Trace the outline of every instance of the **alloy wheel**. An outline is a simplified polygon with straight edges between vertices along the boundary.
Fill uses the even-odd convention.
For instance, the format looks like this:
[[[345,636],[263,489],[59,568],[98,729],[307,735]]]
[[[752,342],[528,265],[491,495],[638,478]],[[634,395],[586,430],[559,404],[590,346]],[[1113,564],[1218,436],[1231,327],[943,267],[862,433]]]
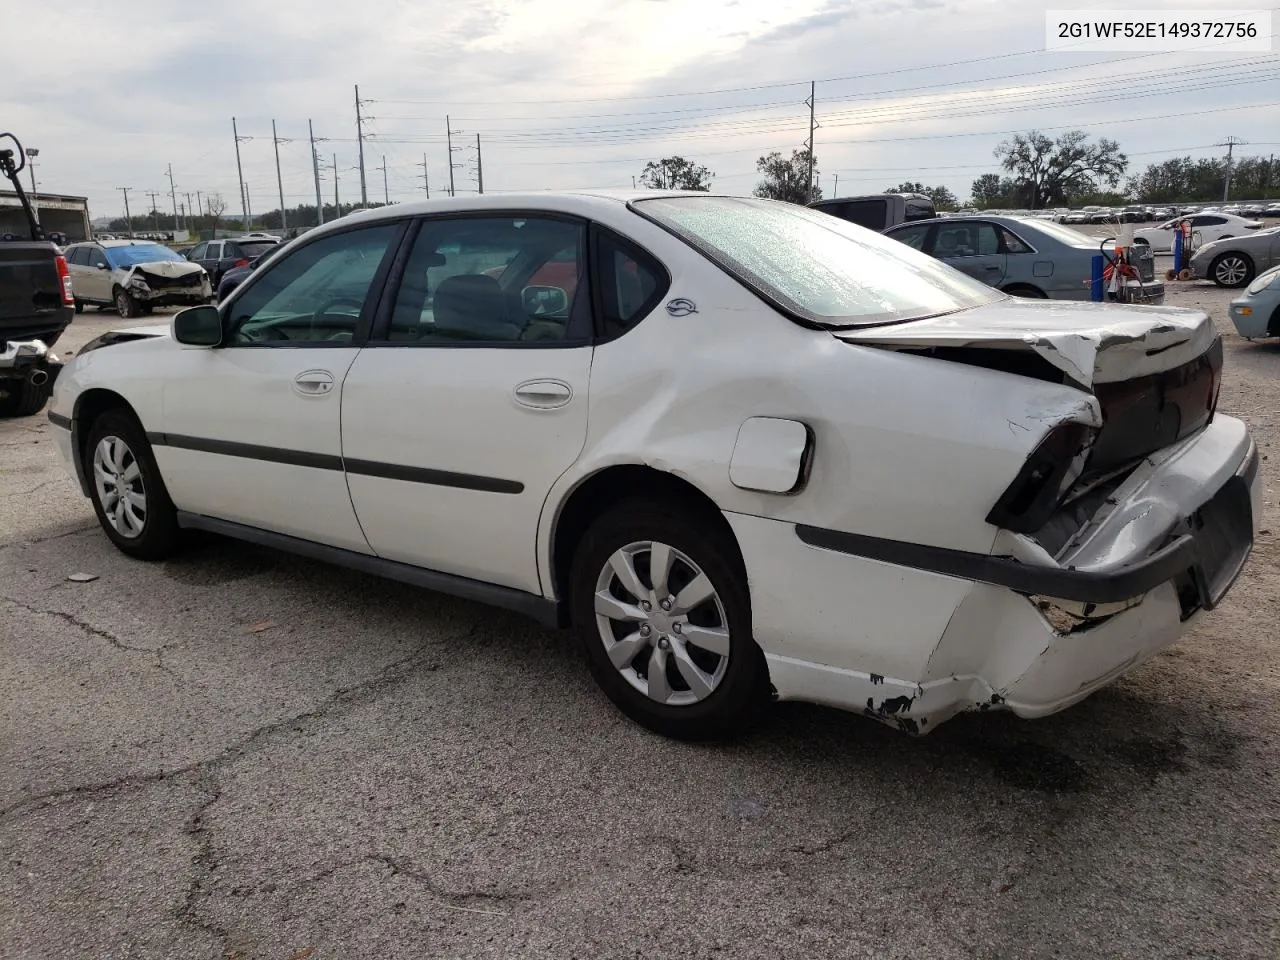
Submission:
[[[1243,283],[1248,273],[1248,266],[1240,256],[1227,256],[1219,260],[1214,270],[1214,279],[1223,286],[1238,286]]]
[[[147,499],[139,462],[127,443],[121,437],[108,435],[102,438],[95,449],[93,460],[94,484],[98,500],[109,523],[120,536],[130,539],[138,538],[143,532],[147,515]]]
[[[688,706],[704,700],[716,690],[726,674],[731,648],[728,622],[723,603],[706,574],[689,556],[667,544],[655,541],[636,541],[616,550],[597,577],[594,606],[599,634],[612,665],[631,686],[651,700],[668,706]]]

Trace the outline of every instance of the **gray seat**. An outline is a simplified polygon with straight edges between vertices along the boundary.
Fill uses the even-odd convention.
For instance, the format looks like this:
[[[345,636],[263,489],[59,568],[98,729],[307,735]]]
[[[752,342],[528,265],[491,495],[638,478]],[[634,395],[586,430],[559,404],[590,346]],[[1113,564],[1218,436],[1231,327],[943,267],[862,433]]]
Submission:
[[[436,289],[433,302],[434,336],[444,338],[509,341],[519,339],[522,328],[508,320],[505,298],[496,278],[481,274],[461,274],[443,280]]]

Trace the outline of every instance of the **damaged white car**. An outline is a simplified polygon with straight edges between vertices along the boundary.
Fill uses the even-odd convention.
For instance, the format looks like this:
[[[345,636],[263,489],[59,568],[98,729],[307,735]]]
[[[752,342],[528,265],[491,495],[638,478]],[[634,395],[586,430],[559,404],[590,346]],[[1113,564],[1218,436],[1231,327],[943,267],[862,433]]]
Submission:
[[[103,240],[69,245],[66,252],[77,313],[87,305],[114,306],[122,318],[130,318],[149,313],[157,306],[194,305],[212,302],[213,293],[207,273],[200,265],[191,263],[169,248],[151,241],[131,240]]]
[[[1072,704],[1169,645],[1224,596],[1249,556],[1262,501],[1258,451],[1242,421],[1215,413],[1223,349],[1202,311],[1014,299],[898,242],[811,209],[749,198],[643,192],[482,196],[402,204],[347,217],[309,232],[249,277],[223,305],[181,311],[170,326],[126,329],[91,342],[61,372],[49,410],[61,451],[110,539],[129,556],[156,559],[179,547],[184,527],[212,531],[528,613],[551,625],[576,627],[591,671],[614,703],[640,723],[673,737],[716,738],[745,730],[771,698],[807,700],[852,710],[921,734],[959,711],[1001,708],[1036,718]]]

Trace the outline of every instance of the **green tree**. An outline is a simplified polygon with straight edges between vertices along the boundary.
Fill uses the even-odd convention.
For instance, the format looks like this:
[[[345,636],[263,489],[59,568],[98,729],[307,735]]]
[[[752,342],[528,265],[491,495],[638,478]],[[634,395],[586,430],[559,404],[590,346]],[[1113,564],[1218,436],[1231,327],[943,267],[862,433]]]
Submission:
[[[818,184],[820,180],[816,158],[814,159],[812,195],[810,195],[809,165],[810,150],[794,150],[790,159],[785,158],[777,150],[757,160],[757,168],[763,178],[754,190],[754,196],[802,204],[822,198],[822,191]]]
[[[1074,196],[1097,193],[1102,186],[1116,187],[1127,169],[1128,160],[1115,141],[1103,138],[1091,143],[1087,132],[1076,130],[1064,133],[1055,140],[1037,131],[1033,130],[1001,142],[993,153],[1019,185],[1027,187],[1029,206],[1034,209],[1069,203]]]
[[[995,173],[987,173],[974,180],[970,189],[970,204],[980,209],[1017,209],[1029,206],[1028,189],[1009,177],[1003,177]]]
[[[929,197],[935,208],[942,210],[955,210],[958,205],[957,199],[952,191],[944,186],[927,186],[919,182],[905,181],[896,187],[885,188],[884,193],[918,193]]]
[[[696,164],[679,156],[673,156],[657,161],[651,161],[646,164],[639,178],[641,185],[651,189],[705,191],[709,191],[714,173],[704,166]]]

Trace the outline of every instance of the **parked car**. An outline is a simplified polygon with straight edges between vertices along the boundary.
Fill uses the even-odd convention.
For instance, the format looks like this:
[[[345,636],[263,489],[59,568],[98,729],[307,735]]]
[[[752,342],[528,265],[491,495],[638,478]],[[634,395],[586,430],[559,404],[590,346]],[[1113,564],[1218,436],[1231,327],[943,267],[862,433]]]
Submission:
[[[1229,315],[1240,336],[1250,340],[1263,337],[1280,337],[1280,265],[1259,274],[1249,286],[1245,293],[1231,302],[1229,309]]]
[[[1263,226],[1263,222],[1223,213],[1199,213],[1190,215],[1193,240],[1198,246],[1218,240],[1240,235],[1248,231],[1259,229]],[[1172,251],[1175,231],[1182,221],[1182,217],[1169,220],[1155,227],[1143,228],[1135,231],[1134,238],[1147,241],[1156,252]]]
[[[938,214],[931,199],[923,194],[903,193],[899,194],[879,194],[864,196],[826,199],[810,203],[810,207],[863,227],[880,232],[900,223],[936,218]]]
[[[133,558],[162,559],[179,546],[181,529],[200,528],[523,611],[551,624],[575,624],[593,675],[621,710],[652,729],[682,738],[721,737],[742,731],[773,696],[838,705],[920,734],[961,710],[1005,708],[1028,718],[1058,711],[1154,655],[1221,600],[1248,557],[1263,503],[1257,450],[1244,423],[1215,411],[1222,345],[1204,311],[1025,301],[1009,297],[897,241],[802,206],[750,198],[640,191],[621,194],[503,194],[399,204],[317,227],[268,260],[221,305],[183,310],[166,326],[127,328],[87,344],[58,377],[50,414],[58,447],[112,543]],[[569,250],[576,269],[574,292],[528,282]]]
[[[904,224],[886,231],[886,235],[941,260],[972,277],[1011,294],[1024,297],[1075,300],[1090,300],[1093,258],[1100,253],[1100,244],[1072,228],[1047,221],[1024,218],[984,216]],[[1128,281],[1133,300],[1155,305],[1164,301],[1164,282],[1156,277],[1153,260],[1148,256],[1139,261],[1139,279]]]
[[[218,302],[225,300],[252,272],[269,252],[274,252],[274,248],[264,253],[260,254],[249,260],[244,265],[231,268],[224,273],[218,285],[216,298]]]
[[[136,317],[160,306],[204,304],[212,299],[212,291],[207,274],[199,265],[188,262],[166,246],[142,240],[115,240],[111,241],[91,241],[69,245],[67,254],[76,312],[81,312],[86,305],[114,306],[121,317]]]
[[[1210,280],[1223,287],[1244,287],[1260,272],[1280,264],[1280,227],[1273,227],[1239,236],[1211,242],[1197,248],[1188,264],[1195,277]]]
[[[209,275],[213,289],[218,289],[223,276],[229,269],[245,266],[252,259],[275,248],[280,239],[264,235],[257,237],[246,237],[230,240],[215,240],[199,243],[186,254],[188,260],[201,265]]]

